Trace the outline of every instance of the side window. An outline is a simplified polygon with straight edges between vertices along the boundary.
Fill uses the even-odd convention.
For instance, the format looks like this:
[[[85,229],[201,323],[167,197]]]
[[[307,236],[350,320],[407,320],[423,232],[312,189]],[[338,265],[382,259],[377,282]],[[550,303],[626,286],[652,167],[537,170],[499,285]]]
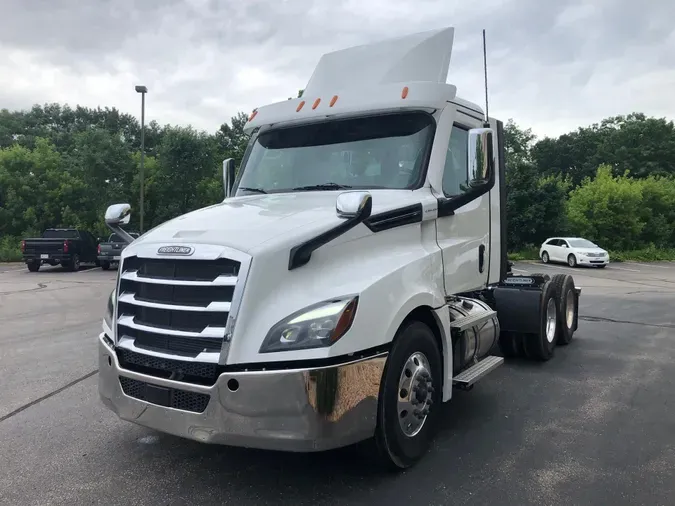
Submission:
[[[556,239],[551,239],[545,244],[549,245],[556,246],[558,245],[558,240]]]
[[[468,182],[468,131],[457,126],[453,126],[446,156],[442,184],[443,193],[447,196],[453,196],[462,194],[465,190]]]

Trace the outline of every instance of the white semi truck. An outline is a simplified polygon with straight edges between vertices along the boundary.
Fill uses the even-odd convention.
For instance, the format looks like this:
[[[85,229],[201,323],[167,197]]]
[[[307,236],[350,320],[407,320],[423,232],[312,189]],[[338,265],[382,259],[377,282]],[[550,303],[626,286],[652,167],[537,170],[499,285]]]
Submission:
[[[99,391],[102,402],[123,420],[200,442],[299,452],[321,451],[371,439],[385,463],[399,470],[413,465],[427,452],[443,403],[451,400],[454,388],[467,388],[502,364],[505,357],[521,356],[544,361],[552,357],[557,344],[569,344],[577,327],[579,291],[570,275],[512,276],[506,248],[504,131],[502,121],[487,117],[479,106],[459,98],[453,85],[446,83],[455,29],[445,28],[325,54],[320,60],[301,97],[260,107],[253,112],[246,126],[252,137],[236,177],[232,160],[223,162],[224,201],[178,217],[149,231],[124,249],[99,336]],[[105,213],[108,226],[122,236],[130,217],[129,204],[115,204]]]

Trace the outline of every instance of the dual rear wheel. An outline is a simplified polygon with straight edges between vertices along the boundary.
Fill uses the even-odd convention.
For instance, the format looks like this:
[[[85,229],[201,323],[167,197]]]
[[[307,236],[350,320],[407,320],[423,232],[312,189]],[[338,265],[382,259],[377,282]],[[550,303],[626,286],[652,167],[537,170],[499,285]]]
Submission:
[[[552,359],[556,345],[566,345],[571,342],[577,325],[578,311],[578,301],[572,276],[565,274],[557,274],[552,277],[545,275],[547,280],[542,289],[542,296],[539,314],[538,332],[530,333],[502,331],[499,340],[499,346],[503,355],[508,358],[521,356],[532,360],[545,361]]]

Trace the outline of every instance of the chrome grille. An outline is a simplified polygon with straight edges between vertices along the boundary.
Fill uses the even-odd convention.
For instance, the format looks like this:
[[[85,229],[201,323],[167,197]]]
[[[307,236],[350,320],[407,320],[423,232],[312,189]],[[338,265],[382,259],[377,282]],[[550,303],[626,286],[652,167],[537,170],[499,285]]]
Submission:
[[[117,342],[132,341],[134,349],[160,353],[166,355],[195,358],[202,353],[219,353],[222,347],[226,326],[241,265],[238,261],[226,258],[211,260],[195,259],[143,258],[132,256],[124,260],[120,268],[120,280],[117,303]]]

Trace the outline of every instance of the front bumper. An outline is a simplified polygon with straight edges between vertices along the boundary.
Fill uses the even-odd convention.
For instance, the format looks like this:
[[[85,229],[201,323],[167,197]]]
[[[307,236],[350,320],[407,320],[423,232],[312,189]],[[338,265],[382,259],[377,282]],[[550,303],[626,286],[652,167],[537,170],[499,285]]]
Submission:
[[[118,358],[101,333],[99,337],[99,392],[102,402],[122,419],[163,432],[202,442],[264,449],[305,452],[320,451],[348,445],[372,437],[375,431],[380,384],[387,354],[344,364],[317,369],[296,369],[290,370],[222,373],[211,387],[169,380],[122,369]],[[178,408],[155,404],[134,397],[150,398]],[[172,389],[169,393],[153,389],[151,385]],[[149,384],[151,392],[143,389],[145,384]]]
[[[609,264],[609,257],[605,256],[606,257],[585,257],[579,256],[577,260],[577,264],[584,265],[605,265]]]

